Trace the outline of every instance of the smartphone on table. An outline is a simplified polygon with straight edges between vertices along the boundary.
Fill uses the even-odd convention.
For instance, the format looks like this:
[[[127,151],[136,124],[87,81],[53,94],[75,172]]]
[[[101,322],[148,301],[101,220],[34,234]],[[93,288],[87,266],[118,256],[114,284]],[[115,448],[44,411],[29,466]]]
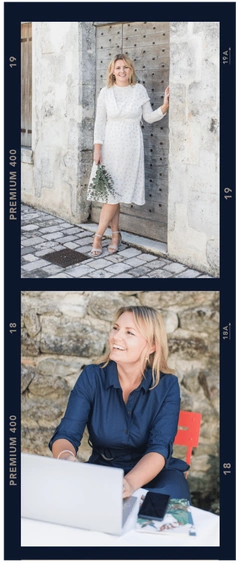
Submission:
[[[158,520],[163,520],[167,509],[170,498],[170,495],[162,494],[154,492],[147,492],[144,500],[139,510],[138,517],[151,519]]]

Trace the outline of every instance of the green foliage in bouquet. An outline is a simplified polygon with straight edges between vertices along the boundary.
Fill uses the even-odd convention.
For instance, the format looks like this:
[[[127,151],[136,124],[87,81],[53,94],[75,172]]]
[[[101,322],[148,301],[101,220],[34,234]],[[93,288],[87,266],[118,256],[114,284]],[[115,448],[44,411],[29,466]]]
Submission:
[[[93,200],[102,200],[108,203],[108,198],[110,194],[114,196],[115,192],[113,185],[113,179],[107,171],[104,165],[99,163],[97,166],[97,171],[89,186],[89,197]]]

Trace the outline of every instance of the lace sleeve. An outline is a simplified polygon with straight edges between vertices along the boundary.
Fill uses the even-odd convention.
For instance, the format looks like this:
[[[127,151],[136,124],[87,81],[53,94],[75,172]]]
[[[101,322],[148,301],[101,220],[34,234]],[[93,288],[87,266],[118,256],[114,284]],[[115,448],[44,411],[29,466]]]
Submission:
[[[94,135],[94,144],[103,144],[104,139],[106,122],[107,116],[105,98],[105,89],[103,88],[100,93],[97,102],[96,116],[95,120]]]
[[[162,119],[166,114],[163,114],[161,108],[159,108],[153,111],[153,110],[149,101],[148,101],[144,103],[142,107],[143,115],[144,120],[148,123],[153,123]]]

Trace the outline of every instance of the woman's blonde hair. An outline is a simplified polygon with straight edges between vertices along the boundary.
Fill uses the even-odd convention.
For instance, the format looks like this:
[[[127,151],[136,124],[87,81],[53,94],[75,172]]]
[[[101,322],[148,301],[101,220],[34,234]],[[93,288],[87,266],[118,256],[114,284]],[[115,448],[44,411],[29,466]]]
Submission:
[[[170,373],[174,372],[167,366],[168,356],[168,349],[167,336],[163,319],[159,312],[153,308],[146,306],[133,306],[129,307],[121,307],[117,312],[114,319],[114,324],[124,312],[128,312],[132,313],[135,324],[137,328],[149,344],[149,349],[153,346],[155,347],[155,351],[147,355],[147,352],[142,358],[142,374],[143,376],[147,367],[151,367],[153,383],[151,389],[157,386],[160,380],[160,372],[165,373]],[[103,363],[103,367],[107,366],[110,360],[109,344],[107,342],[107,347],[106,351],[101,358],[96,361],[97,365]]]
[[[107,87],[111,87],[115,84],[114,69],[115,63],[119,60],[123,60],[129,66],[131,70],[131,74],[129,80],[129,84],[133,85],[136,84],[136,74],[135,69],[133,63],[129,57],[127,55],[123,54],[117,54],[111,61],[108,67],[106,77],[106,81]]]

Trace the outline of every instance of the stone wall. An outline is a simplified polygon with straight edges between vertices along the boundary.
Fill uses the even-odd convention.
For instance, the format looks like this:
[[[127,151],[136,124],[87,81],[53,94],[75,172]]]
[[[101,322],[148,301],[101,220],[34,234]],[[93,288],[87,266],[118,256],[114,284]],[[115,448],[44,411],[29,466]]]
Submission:
[[[94,75],[92,87],[92,74],[95,62],[95,29],[91,22],[33,22],[32,27],[33,92],[32,113],[32,150],[22,148],[22,198],[23,202],[68,220],[73,224],[88,220],[89,204],[86,200],[86,188],[92,161],[92,154],[94,115]]]
[[[170,109],[169,116],[170,138],[169,163],[169,201],[168,218],[169,222],[168,243],[168,250],[170,257],[206,272],[214,276],[219,276],[219,22],[172,22],[170,34]]]
[[[199,447],[194,450],[189,477],[189,483],[192,494],[193,503],[203,508],[218,512],[219,508],[219,292],[189,292],[185,291],[147,292],[133,292],[65,291],[45,292],[22,292],[22,451],[51,456],[47,444],[54,430],[64,413],[70,391],[84,366],[89,364],[103,352],[114,313],[121,306],[139,304],[153,306],[161,312],[165,320],[169,343],[169,365],[178,376],[181,390],[181,409],[202,412],[202,421]],[[87,444],[86,432],[78,456],[81,461],[87,460],[90,450]],[[185,453],[184,447],[174,447],[174,455],[184,457]]]

